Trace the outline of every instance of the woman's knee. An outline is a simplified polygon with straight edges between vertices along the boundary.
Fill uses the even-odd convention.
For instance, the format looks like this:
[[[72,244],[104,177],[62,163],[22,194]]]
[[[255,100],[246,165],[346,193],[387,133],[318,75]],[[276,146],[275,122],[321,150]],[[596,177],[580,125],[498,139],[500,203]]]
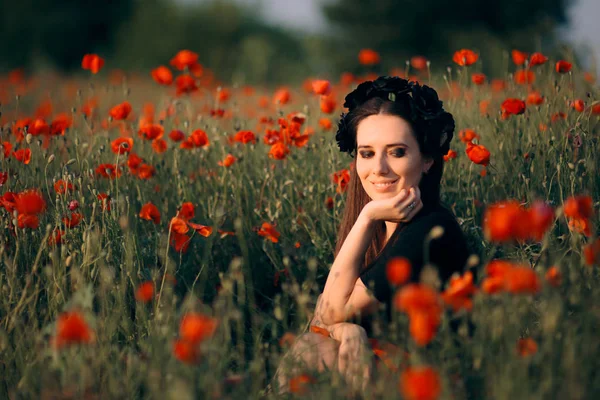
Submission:
[[[308,332],[298,337],[297,341],[292,348],[292,352],[296,358],[301,357],[309,366],[313,366],[322,369],[322,364],[325,364],[329,368],[331,368],[337,358],[339,346],[339,342],[331,338],[312,332]]]

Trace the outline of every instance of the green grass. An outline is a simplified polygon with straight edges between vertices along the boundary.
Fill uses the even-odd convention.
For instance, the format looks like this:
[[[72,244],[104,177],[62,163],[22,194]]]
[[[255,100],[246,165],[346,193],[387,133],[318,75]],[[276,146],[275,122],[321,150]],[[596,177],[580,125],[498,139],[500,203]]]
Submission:
[[[8,84],[1,108],[2,141],[33,151],[28,166],[11,157],[2,160],[0,171],[10,174],[1,192],[39,188],[48,204],[37,229],[11,229],[15,216],[2,208],[0,296],[0,398],[215,398],[226,394],[232,398],[258,398],[268,383],[284,351],[278,343],[285,332],[300,333],[333,261],[336,231],[343,210],[344,196],[337,194],[330,174],[348,166],[351,159],[337,150],[333,131],[323,131],[318,125],[320,115],[318,97],[294,89],[292,102],[279,108],[259,109],[258,97],[273,94],[258,87],[252,97],[233,86],[231,99],[219,106],[232,114],[225,118],[211,118],[209,111],[215,107],[214,88],[176,99],[171,91],[142,78],[115,85],[102,78],[78,79],[39,75],[25,94],[14,96],[24,89]],[[444,96],[446,108],[455,115],[457,130],[451,146],[459,155],[444,166],[443,201],[453,209],[481,262],[476,267],[480,283],[486,261],[496,257],[516,259],[534,267],[541,277],[550,266],[557,265],[564,278],[558,289],[545,284],[539,295],[476,294],[470,318],[475,328],[471,337],[464,327],[452,332],[449,323],[466,324],[467,314],[447,312],[434,342],[425,348],[417,347],[408,334],[406,316],[399,313],[382,337],[409,350],[413,363],[434,366],[443,380],[442,398],[462,397],[451,377],[458,374],[487,399],[593,399],[600,391],[599,362],[600,297],[598,267],[584,265],[582,247],[593,240],[569,230],[560,209],[567,196],[591,194],[597,213],[600,196],[599,117],[588,110],[580,114],[567,106],[566,101],[581,98],[589,105],[598,100],[598,88],[583,80],[579,70],[560,76],[548,64],[538,67],[535,87],[547,98],[541,106],[529,106],[524,115],[500,119],[500,104],[506,97],[526,98],[527,88],[510,82],[502,93],[471,85],[467,68],[454,69],[449,77],[433,76],[431,85],[441,91],[453,82],[462,90],[457,97]],[[496,246],[484,240],[480,224],[486,205],[505,199],[517,199],[525,205],[542,198],[558,210],[556,222],[542,243]],[[135,141],[133,150],[156,169],[156,175],[146,181],[133,176],[125,165],[122,177],[111,181],[93,173],[98,164],[126,161],[110,151],[110,142],[120,136],[119,127],[101,127],[110,107],[126,100],[132,104],[135,116],[124,122]],[[276,119],[298,111],[306,113],[304,126],[316,129],[305,148],[293,148],[285,160],[271,160],[257,125],[261,115]],[[201,359],[195,366],[183,363],[173,356],[173,341],[177,338],[180,318],[191,310],[217,317],[220,324],[213,338],[202,344]],[[34,116],[37,106],[50,96],[54,113],[65,112],[73,117],[73,125],[64,136],[51,137],[49,148],[42,147],[42,135],[17,143],[10,131],[16,120]],[[95,342],[57,349],[50,345],[59,313],[80,308],[95,334]],[[184,201],[195,205],[193,222],[214,227],[210,237],[193,234],[187,252],[178,254],[169,244],[169,222]],[[169,148],[163,155],[153,152],[150,143],[137,136],[137,118],[148,101],[155,105],[156,114],[173,104],[175,112],[162,122]],[[471,127],[492,154],[486,177],[467,157],[457,131]],[[322,373],[311,387],[313,398],[340,398],[349,389],[332,373]],[[210,147],[185,151],[166,136],[177,127],[187,135],[197,128],[207,131]],[[397,379],[380,379],[367,397],[400,398]],[[70,231],[60,225],[71,200],[78,200],[84,221]],[[151,279],[160,295],[147,304],[135,300],[136,287]],[[258,134],[257,144],[228,144],[227,137],[245,128]],[[159,226],[138,217],[142,204],[153,202],[162,213]],[[533,356],[520,357],[515,350],[519,337],[532,337],[539,348]],[[258,235],[256,229],[264,222],[274,223],[281,235],[277,244]],[[69,180],[77,187],[73,193],[58,196],[52,187],[57,179]],[[47,235],[57,227],[67,231],[60,246],[48,246]],[[84,118],[80,109],[93,96],[100,102],[92,118]],[[111,211],[102,211],[96,194],[107,193],[112,198]],[[252,377],[237,384],[223,384],[225,377],[248,373]],[[230,152],[239,160],[227,169],[216,164]],[[337,89],[338,107],[330,119],[336,124],[342,98],[350,89]],[[478,101],[490,99],[489,116],[479,113]],[[566,112],[567,119],[549,122],[555,112]],[[577,148],[567,134],[579,136],[583,144]],[[336,199],[332,211],[324,205],[329,195]],[[234,236],[221,237],[216,230],[236,231]],[[273,284],[277,270],[281,272],[278,285]],[[548,124],[548,130],[540,132],[539,123]],[[172,285],[167,273],[177,278]]]

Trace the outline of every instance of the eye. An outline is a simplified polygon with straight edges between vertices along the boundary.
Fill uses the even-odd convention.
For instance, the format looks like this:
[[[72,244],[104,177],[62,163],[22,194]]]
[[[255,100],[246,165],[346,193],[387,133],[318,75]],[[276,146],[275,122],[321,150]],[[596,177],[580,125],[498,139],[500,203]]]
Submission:
[[[404,156],[406,152],[404,148],[397,148],[393,150],[392,150],[391,154],[395,157],[402,157]]]
[[[363,158],[369,158],[373,156],[373,152],[369,151],[363,151],[359,153],[362,159]]]

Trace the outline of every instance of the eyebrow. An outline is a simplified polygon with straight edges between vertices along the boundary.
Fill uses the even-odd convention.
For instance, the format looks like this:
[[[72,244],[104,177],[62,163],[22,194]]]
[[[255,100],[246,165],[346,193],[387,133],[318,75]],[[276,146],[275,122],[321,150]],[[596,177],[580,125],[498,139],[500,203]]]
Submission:
[[[409,146],[404,143],[396,143],[394,144],[389,144],[385,146],[386,148],[395,147],[400,147],[398,146],[406,147],[408,148]],[[357,149],[366,148],[372,148],[372,146],[368,145],[362,145],[357,147],[359,148]]]

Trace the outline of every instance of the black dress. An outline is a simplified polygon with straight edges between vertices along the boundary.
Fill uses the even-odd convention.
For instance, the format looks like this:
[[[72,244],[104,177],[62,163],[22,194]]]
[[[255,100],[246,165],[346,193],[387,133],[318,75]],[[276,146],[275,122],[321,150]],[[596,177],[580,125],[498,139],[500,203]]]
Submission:
[[[462,273],[470,253],[462,230],[452,212],[440,205],[424,208],[409,222],[398,227],[374,261],[364,268],[360,275],[361,280],[370,289],[377,300],[386,305],[386,314],[389,319],[393,300],[394,290],[388,282],[386,275],[386,266],[389,260],[395,257],[403,257],[408,259],[412,265],[410,281],[418,283],[421,271],[425,263],[431,264],[438,269],[440,280],[443,286],[455,272]],[[443,234],[438,238],[430,240],[427,251],[428,259],[425,259],[426,237],[435,226],[443,227]],[[370,316],[362,319],[361,325],[370,333]]]

